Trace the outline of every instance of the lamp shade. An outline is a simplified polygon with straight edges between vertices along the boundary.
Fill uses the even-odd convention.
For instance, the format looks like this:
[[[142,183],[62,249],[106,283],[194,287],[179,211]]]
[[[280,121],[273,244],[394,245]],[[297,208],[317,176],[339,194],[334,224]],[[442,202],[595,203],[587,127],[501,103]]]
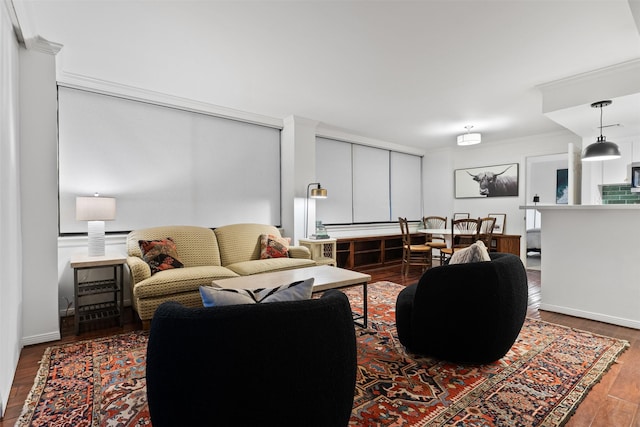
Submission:
[[[622,157],[617,144],[612,142],[606,141],[605,137],[599,136],[597,142],[590,145],[586,148],[582,157],[582,161],[599,161],[615,159]]]
[[[327,191],[325,188],[321,188],[319,184],[317,188],[312,188],[310,192],[310,197],[316,199],[322,199],[327,198]]]
[[[116,213],[116,199],[108,197],[76,197],[76,220],[81,221],[101,221],[114,220]]]
[[[462,134],[457,137],[457,145],[464,146],[477,144],[481,142],[481,134],[479,133],[465,133],[467,134]]]
[[[592,103],[591,108],[600,108],[600,135],[597,139],[597,142],[586,147],[582,157],[582,161],[600,161],[620,158],[621,156],[618,146],[615,143],[606,141],[606,137],[602,135],[603,123],[602,125],[603,108],[612,104],[612,100],[605,100]]]

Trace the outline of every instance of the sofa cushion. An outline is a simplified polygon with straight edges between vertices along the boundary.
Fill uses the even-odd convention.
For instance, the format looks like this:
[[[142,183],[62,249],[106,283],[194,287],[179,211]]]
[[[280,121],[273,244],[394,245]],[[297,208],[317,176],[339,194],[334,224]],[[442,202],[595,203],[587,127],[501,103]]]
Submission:
[[[240,304],[248,304],[261,303],[304,300],[311,298],[314,279],[310,278],[306,280],[298,281],[273,288],[247,289],[223,288],[212,286],[200,286],[200,292],[204,306],[209,307]]]
[[[202,266],[212,265],[217,266],[221,265],[220,253],[217,240],[213,230],[204,227],[192,226],[161,226],[131,231],[128,235],[126,242],[128,256],[136,256],[142,258],[142,254],[138,242],[140,240],[152,240],[163,239],[170,235],[176,245],[180,261],[185,267]]]
[[[260,237],[260,242],[261,248],[260,259],[279,258],[288,257],[288,251],[289,241],[282,237],[269,234],[262,234]]]
[[[478,240],[473,244],[466,248],[459,250],[455,251],[450,260],[448,264],[460,264],[476,262],[491,261],[489,254],[486,247],[482,241]]]
[[[271,258],[271,259],[247,261],[228,265],[226,267],[241,276],[263,273],[274,271],[293,269],[297,268],[314,266],[316,265],[315,261],[307,259],[287,258]]]
[[[179,261],[175,243],[171,237],[166,237],[168,238],[157,240],[139,240],[139,244],[144,261],[150,266],[151,274],[154,274],[160,271],[176,268],[182,268],[183,264]]]
[[[140,299],[155,297],[159,297],[187,292],[198,292],[199,286],[204,285],[210,285],[213,280],[234,277],[239,275],[226,268],[219,266],[199,266],[179,269],[167,270],[161,271],[142,281],[134,285],[133,292],[135,298]]]
[[[260,236],[263,234],[268,234],[280,237],[280,233],[276,227],[270,225],[260,224],[233,224],[216,228],[214,231],[219,245],[222,264],[224,266],[241,262],[260,259]]]

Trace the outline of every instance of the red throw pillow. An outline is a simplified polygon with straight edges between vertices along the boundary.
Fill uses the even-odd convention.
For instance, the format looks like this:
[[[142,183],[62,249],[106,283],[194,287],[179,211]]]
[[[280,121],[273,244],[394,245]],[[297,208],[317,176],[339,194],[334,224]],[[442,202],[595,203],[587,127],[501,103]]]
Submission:
[[[139,240],[139,244],[143,257],[144,261],[148,263],[151,269],[151,273],[152,275],[160,271],[176,268],[181,268],[185,266],[179,261],[175,243],[172,238],[168,237],[166,239],[158,240]]]
[[[262,234],[261,237],[261,250],[260,259],[268,259],[273,258],[288,257],[288,240],[279,236],[276,236],[268,234]]]

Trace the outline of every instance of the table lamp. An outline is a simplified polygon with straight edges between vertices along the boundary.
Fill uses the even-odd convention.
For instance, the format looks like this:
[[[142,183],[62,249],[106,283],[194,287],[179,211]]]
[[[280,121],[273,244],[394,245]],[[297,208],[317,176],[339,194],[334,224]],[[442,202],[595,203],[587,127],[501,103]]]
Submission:
[[[76,197],[76,220],[83,221],[88,221],[88,254],[90,257],[95,256],[105,256],[105,226],[104,221],[115,219],[116,207],[116,199],[108,197],[100,197],[97,192],[93,197]]]

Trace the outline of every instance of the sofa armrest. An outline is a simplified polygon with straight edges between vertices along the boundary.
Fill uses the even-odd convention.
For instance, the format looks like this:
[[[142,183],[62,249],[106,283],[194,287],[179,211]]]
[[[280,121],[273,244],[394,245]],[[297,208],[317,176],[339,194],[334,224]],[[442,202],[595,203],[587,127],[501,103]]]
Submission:
[[[307,247],[301,246],[290,246],[288,249],[291,258],[311,259],[311,255],[310,251]]]
[[[134,285],[142,281],[151,277],[151,270],[148,264],[142,259],[138,257],[134,256],[128,256],[126,262],[129,268],[131,276],[131,287],[133,291]]]

